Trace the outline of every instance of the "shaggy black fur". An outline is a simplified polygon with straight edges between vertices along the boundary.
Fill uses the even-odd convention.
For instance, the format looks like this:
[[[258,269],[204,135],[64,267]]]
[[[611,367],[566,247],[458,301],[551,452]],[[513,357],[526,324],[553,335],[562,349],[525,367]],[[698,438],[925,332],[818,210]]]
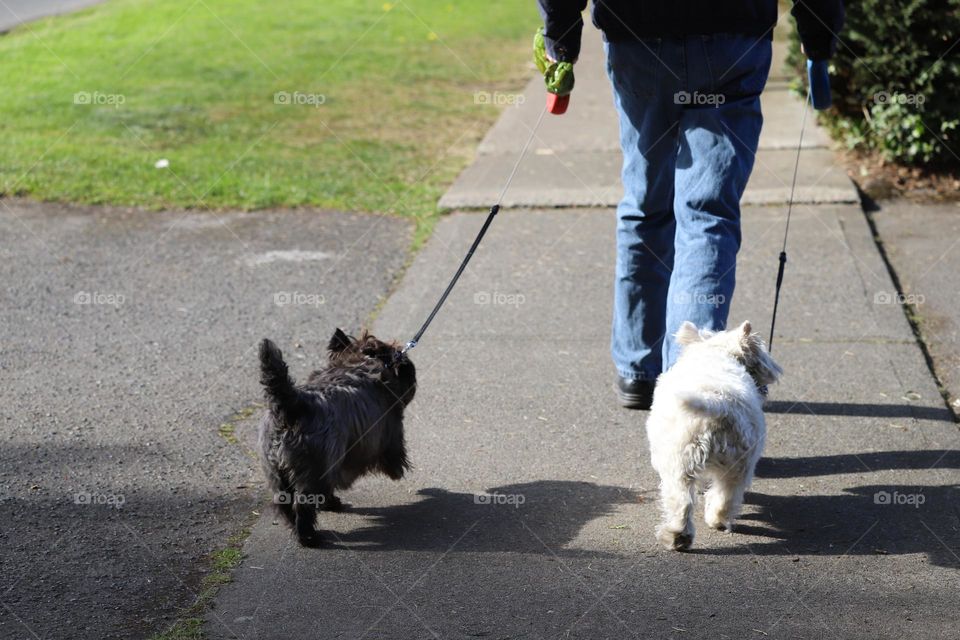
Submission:
[[[328,345],[329,359],[326,367],[312,373],[305,384],[297,387],[291,378],[281,352],[271,340],[264,339],[260,345],[261,380],[269,406],[260,424],[259,445],[262,464],[277,510],[293,528],[299,542],[305,546],[317,546],[323,540],[314,527],[317,509],[338,510],[343,506],[333,491],[349,488],[358,477],[371,472],[381,472],[395,480],[402,478],[409,465],[405,448],[403,425],[404,408],[413,398],[416,388],[415,366],[396,344],[383,342],[365,332],[355,339],[337,329]]]

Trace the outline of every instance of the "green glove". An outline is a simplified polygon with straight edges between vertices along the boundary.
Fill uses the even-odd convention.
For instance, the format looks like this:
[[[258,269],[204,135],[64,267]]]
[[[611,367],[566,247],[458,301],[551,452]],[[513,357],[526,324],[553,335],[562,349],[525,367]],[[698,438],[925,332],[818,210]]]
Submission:
[[[574,81],[573,64],[569,62],[552,62],[547,57],[543,27],[539,27],[535,35],[533,45],[534,61],[539,71],[543,74],[547,91],[559,96],[565,96],[570,94],[574,87]]]

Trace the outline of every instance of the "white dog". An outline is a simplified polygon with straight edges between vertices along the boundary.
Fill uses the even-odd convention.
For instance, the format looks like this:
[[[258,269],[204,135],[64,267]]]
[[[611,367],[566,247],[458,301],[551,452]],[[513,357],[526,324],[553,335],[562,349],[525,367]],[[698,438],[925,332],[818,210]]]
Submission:
[[[693,514],[698,488],[706,488],[705,522],[716,530],[728,530],[740,509],[744,493],[751,483],[755,466],[762,454],[766,429],[762,410],[763,398],[760,388],[777,381],[782,371],[769,354],[759,334],[753,333],[748,321],[733,330],[721,332],[700,331],[693,323],[685,322],[676,334],[677,343],[684,346],[675,365],[659,377],[646,427],[653,466],[660,476],[663,522],[657,529],[657,537],[668,548],[680,551],[689,548],[694,538]]]

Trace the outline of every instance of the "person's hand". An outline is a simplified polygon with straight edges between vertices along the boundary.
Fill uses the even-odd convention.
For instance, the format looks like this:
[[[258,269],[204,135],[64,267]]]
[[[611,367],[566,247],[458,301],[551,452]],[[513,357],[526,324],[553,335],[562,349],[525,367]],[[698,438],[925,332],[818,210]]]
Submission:
[[[800,48],[800,53],[809,60],[820,61],[824,61],[828,60],[832,57],[835,44],[830,45],[827,49],[818,49],[811,52],[801,41]]]
[[[554,114],[558,115],[565,112],[569,101],[569,95],[573,89],[574,83],[573,62],[558,61],[548,54],[543,27],[537,30],[534,38],[533,51],[534,61],[539,71],[543,74],[547,93],[547,110]]]

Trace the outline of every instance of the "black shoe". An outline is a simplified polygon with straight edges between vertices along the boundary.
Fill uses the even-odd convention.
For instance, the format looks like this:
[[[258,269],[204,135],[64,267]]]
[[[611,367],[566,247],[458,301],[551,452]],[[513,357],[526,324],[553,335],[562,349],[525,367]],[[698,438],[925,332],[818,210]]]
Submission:
[[[628,379],[619,377],[615,387],[618,399],[621,406],[628,409],[649,410],[652,404],[655,381]]]

